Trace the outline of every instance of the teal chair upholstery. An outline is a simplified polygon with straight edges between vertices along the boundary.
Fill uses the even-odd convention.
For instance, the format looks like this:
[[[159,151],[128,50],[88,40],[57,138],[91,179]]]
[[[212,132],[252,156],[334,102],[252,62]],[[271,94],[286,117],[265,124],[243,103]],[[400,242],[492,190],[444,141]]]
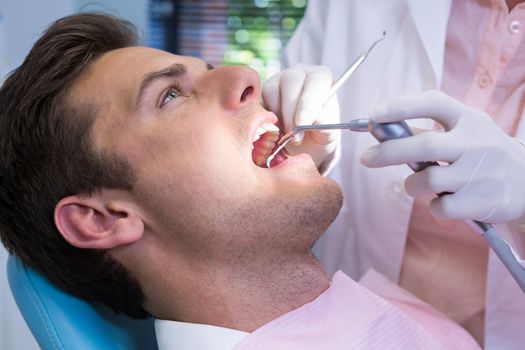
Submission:
[[[113,313],[110,309],[100,304],[90,303],[64,292],[45,278],[37,271],[25,265],[17,258],[9,255],[7,266],[8,279],[11,290],[18,307],[36,340],[42,349],[65,349],[69,350],[92,349],[102,350],[111,349],[139,350],[157,349],[153,319],[137,320]]]

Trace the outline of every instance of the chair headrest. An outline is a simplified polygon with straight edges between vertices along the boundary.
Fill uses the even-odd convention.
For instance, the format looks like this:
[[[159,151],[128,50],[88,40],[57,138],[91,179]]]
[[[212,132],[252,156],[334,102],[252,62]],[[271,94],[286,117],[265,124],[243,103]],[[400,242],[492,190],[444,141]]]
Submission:
[[[108,308],[100,304],[91,303],[67,293],[60,289],[35,270],[25,265],[17,258],[11,255],[8,259],[7,267],[8,281],[15,300],[25,320],[42,349],[127,349],[157,349],[153,319],[141,320],[135,320],[123,315],[117,315]]]

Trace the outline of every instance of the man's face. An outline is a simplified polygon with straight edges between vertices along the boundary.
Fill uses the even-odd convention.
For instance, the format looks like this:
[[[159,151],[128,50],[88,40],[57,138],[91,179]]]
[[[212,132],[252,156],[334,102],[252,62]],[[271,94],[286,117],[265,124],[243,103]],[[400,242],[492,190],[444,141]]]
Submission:
[[[164,244],[178,243],[196,254],[212,254],[232,250],[232,244],[252,248],[257,241],[259,247],[297,245],[311,245],[335,217],[341,204],[340,190],[335,183],[320,176],[310,156],[302,155],[290,158],[275,168],[261,168],[254,163],[254,140],[260,125],[277,123],[276,116],[262,108],[260,102],[260,83],[257,75],[253,70],[243,67],[226,67],[211,69],[202,61],[195,58],[179,56],[148,48],[132,47],[109,52],[98,59],[73,88],[71,102],[85,103],[98,107],[91,137],[95,150],[99,152],[113,152],[127,159],[134,170],[137,180],[132,192],[148,229],[157,233]],[[258,141],[255,153],[265,152],[263,142]]]

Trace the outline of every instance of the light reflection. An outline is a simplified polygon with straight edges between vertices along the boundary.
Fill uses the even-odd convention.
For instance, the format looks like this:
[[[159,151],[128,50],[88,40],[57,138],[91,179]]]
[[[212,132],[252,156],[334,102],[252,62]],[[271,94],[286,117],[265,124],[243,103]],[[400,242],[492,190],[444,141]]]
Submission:
[[[254,0],[255,7],[256,6],[260,8],[263,8],[268,7],[269,1],[270,0]]]

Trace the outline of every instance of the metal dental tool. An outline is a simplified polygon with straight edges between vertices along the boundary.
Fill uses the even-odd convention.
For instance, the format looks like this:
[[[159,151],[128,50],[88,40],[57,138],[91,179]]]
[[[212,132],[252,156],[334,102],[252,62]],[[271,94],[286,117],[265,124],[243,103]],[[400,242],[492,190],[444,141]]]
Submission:
[[[341,76],[337,80],[333,85],[328,94],[325,100],[322,105],[323,108],[331,98],[346,81],[364,61],[376,45],[386,37],[386,31],[383,31],[381,38],[377,40],[372,44],[368,50],[360,54],[357,58]],[[271,162],[274,158],[286,145],[296,134],[302,131],[309,130],[318,130],[323,128],[304,128],[307,126],[297,126],[289,132],[282,137],[277,144],[278,146],[272,154],[267,158],[266,165],[269,169]],[[324,128],[326,129],[339,129],[336,127],[331,128]]]
[[[278,147],[272,156],[285,146],[296,134],[303,131],[318,130],[343,129],[347,129],[351,131],[364,132],[370,132],[379,142],[383,142],[387,140],[407,137],[413,135],[408,125],[404,121],[392,123],[375,123],[366,118],[359,118],[346,123],[330,124],[323,124],[305,125],[297,126],[291,131],[282,137],[278,143]],[[415,172],[420,171],[428,166],[435,165],[440,165],[436,162],[412,162],[407,165]],[[269,164],[267,160],[267,165]]]

